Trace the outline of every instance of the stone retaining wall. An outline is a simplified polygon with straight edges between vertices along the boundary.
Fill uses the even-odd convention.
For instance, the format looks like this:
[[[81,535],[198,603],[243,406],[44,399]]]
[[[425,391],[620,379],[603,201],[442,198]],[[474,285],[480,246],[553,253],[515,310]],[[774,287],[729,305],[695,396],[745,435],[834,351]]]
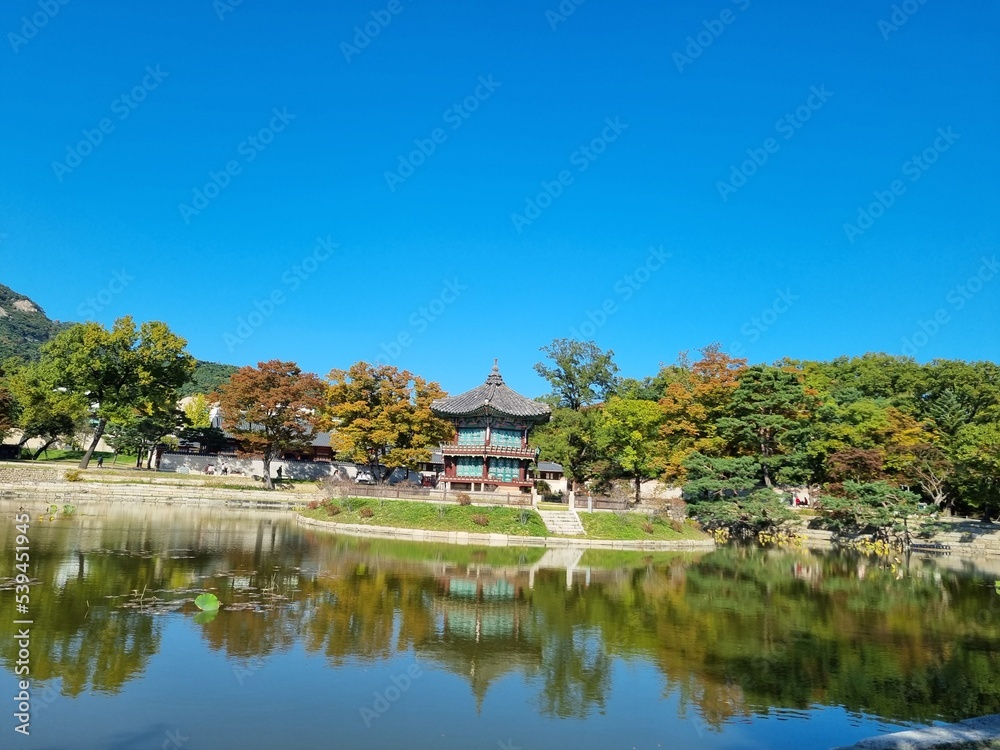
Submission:
[[[57,482],[62,480],[66,469],[62,467],[47,467],[25,466],[14,464],[0,464],[0,487],[7,485],[31,484],[38,482]]]
[[[232,505],[244,507],[297,508],[314,498],[310,495],[252,490],[225,489],[200,486],[189,487],[142,484],[103,484],[83,482],[34,482],[0,486],[0,499],[27,502],[40,500],[54,504],[73,504],[83,501],[158,503],[177,504]]]
[[[913,550],[922,552],[947,553],[977,556],[987,555],[1000,557],[1000,524],[992,527],[969,521],[959,521],[952,524],[953,528],[936,534],[928,539],[919,539],[914,541]],[[801,528],[797,531],[805,540],[805,546],[826,549],[834,546],[834,532],[816,529]]]

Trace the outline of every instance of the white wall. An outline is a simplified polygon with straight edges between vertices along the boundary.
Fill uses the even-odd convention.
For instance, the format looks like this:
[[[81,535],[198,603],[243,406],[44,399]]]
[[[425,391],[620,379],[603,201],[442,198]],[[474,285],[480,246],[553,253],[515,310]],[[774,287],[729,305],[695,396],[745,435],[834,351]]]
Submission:
[[[263,476],[263,461],[259,459],[240,458],[232,455],[227,456],[169,453],[165,452],[161,458],[159,471],[201,474],[207,466],[214,465],[216,475],[220,474],[223,463],[228,467],[230,474],[237,473],[249,476]],[[281,466],[283,478],[294,479],[319,479],[331,476],[338,467],[347,473],[352,480],[358,472],[354,464],[306,461],[272,460],[271,465],[272,478],[276,475],[277,468]]]

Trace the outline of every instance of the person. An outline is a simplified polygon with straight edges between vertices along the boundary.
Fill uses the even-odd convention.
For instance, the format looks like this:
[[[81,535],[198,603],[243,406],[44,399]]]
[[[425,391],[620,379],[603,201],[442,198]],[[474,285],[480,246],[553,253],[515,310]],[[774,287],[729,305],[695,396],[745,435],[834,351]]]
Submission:
[[[276,471],[276,477],[278,481],[282,481],[282,468],[283,467],[279,466]]]
[[[224,460],[221,464],[221,475],[225,476],[228,475],[228,466],[227,464]]]
[[[103,466],[103,460],[104,462],[103,456],[99,456],[97,463],[97,467],[100,468],[104,467]]]

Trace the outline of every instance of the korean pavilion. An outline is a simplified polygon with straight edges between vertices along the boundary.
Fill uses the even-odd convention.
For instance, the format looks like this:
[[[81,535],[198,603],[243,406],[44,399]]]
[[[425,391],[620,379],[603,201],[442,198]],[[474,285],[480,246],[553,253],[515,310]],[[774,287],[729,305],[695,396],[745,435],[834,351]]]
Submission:
[[[483,385],[459,395],[435,400],[430,407],[434,414],[452,422],[455,428],[454,443],[441,446],[445,474],[439,480],[445,483],[445,488],[460,491],[530,490],[533,483],[528,474],[529,464],[537,457],[537,449],[528,444],[528,435],[534,425],[548,422],[551,412],[549,405],[526,398],[506,386],[495,362],[491,373]]]

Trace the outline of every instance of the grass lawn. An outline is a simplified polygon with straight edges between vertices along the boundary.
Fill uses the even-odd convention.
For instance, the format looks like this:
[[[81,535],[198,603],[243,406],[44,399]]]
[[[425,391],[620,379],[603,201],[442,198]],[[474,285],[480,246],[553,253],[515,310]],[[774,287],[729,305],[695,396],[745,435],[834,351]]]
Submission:
[[[41,454],[36,463],[46,462],[51,463],[68,463],[77,464],[85,454],[85,450],[60,450],[52,449]],[[113,466],[124,468],[134,467],[137,457],[133,455],[119,454],[116,462],[114,452],[96,451],[93,455],[90,465],[96,467],[97,459],[103,456],[106,466]]]
[[[642,526],[650,521],[647,515],[636,513],[619,514],[612,512],[598,512],[590,513],[580,512],[579,516],[588,537],[595,539],[630,540],[663,540],[668,541],[709,539],[710,537],[687,523],[682,524],[679,531],[674,529],[669,522],[659,519],[652,522],[652,532],[647,532]]]
[[[534,509],[525,508],[461,506],[407,501],[348,498],[329,502],[342,509],[337,515],[329,515],[326,505],[301,512],[305,517],[342,523],[361,524],[442,531],[451,531],[504,534],[518,536],[549,536],[544,524]],[[476,524],[471,518],[481,515],[489,519],[486,526]],[[370,517],[363,517],[360,512],[367,508],[374,514]],[[525,518],[522,524],[522,510]]]

